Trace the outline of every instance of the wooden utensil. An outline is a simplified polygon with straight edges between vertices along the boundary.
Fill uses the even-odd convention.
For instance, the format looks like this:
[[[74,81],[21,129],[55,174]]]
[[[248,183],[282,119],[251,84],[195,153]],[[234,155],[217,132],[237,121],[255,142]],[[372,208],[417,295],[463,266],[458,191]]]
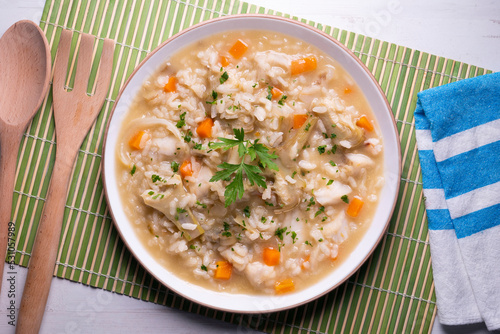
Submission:
[[[66,76],[72,35],[71,31],[63,30],[61,36],[56,58],[53,83],[54,113],[57,146],[55,162],[47,197],[38,229],[28,269],[29,269],[22,298],[16,333],[38,333],[41,323],[51,284],[59,243],[68,188],[74,162],[80,147],[89,130],[103,105],[110,81],[113,59],[114,42],[105,38],[100,62],[95,92],[89,96],[87,89],[92,63],[94,37],[87,34],[81,34],[77,67],[73,90],[69,93],[65,89]]]
[[[10,220],[16,169],[19,146],[25,130],[42,103],[48,90],[51,71],[51,58],[49,45],[42,30],[33,22],[24,20],[16,23],[7,30],[0,40],[0,259],[5,259],[8,240],[8,232]],[[0,264],[0,290],[3,274],[3,260]]]

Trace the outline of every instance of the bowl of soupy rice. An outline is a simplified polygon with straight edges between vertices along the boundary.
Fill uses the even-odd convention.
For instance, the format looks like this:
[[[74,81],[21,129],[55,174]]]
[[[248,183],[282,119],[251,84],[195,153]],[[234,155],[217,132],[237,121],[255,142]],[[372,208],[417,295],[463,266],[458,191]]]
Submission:
[[[103,173],[108,204],[116,226],[128,248],[148,271],[169,288],[192,301],[221,310],[250,313],[276,311],[303,304],[332,290],[354,273],[373,251],[385,232],[397,198],[401,169],[399,140],[392,112],[383,93],[368,69],[345,47],[325,33],[293,20],[263,15],[240,15],[220,18],[201,23],[177,34],[153,51],[138,67],[121,90],[108,126],[104,148]]]

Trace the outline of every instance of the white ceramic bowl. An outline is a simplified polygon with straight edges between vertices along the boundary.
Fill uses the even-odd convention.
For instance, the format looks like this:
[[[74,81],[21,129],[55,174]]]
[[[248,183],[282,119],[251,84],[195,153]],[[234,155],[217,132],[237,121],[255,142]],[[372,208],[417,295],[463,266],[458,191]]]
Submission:
[[[104,146],[103,177],[108,203],[117,228],[122,238],[139,262],[155,277],[166,286],[184,297],[206,306],[225,311],[255,313],[277,311],[297,306],[312,300],[334,289],[354,273],[365,261],[376,247],[386,230],[396,202],[401,171],[400,146],[394,119],[387,101],[378,84],[366,67],[347,49],[329,36],[310,26],[288,19],[264,15],[238,15],[224,17],[204,22],[185,30],[169,39],[150,54],[137,68],[122,89],[116,101],[108,127]],[[187,45],[213,34],[236,29],[267,30],[287,34],[304,40],[320,49],[340,63],[350,74],[365,95],[372,109],[381,130],[384,144],[385,184],[381,192],[380,202],[373,221],[358,245],[346,260],[336,269],[315,284],[297,292],[276,296],[260,296],[241,294],[237,295],[209,290],[185,281],[163,267],[147,250],[138,238],[122,207],[116,176],[116,162],[115,153],[120,128],[131,103],[143,83],[173,54]]]

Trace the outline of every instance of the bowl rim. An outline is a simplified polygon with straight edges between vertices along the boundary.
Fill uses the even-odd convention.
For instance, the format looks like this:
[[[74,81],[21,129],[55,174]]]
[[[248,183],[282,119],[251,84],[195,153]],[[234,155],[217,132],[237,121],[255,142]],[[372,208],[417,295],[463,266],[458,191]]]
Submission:
[[[134,257],[146,271],[162,284],[179,295],[197,304],[213,309],[226,312],[252,314],[275,312],[286,310],[303,305],[319,298],[334,290],[347,281],[350,277],[356,273],[359,269],[368,259],[379,245],[387,230],[395,209],[400,189],[400,187],[396,186],[392,205],[386,223],[376,241],[363,259],[343,278],[338,282],[322,292],[304,300],[284,306],[277,307],[269,310],[248,310],[242,311],[229,309],[222,307],[218,307],[192,298],[172,287],[150,270],[138,256],[125,237],[122,230],[116,220],[108,194],[105,169],[106,161],[106,157],[110,155],[106,153],[106,147],[111,120],[114,114],[119,101],[123,93],[134,76],[141,67],[157,52],[170,42],[193,30],[205,25],[220,21],[245,18],[261,18],[282,21],[300,26],[320,35],[338,46],[360,65],[363,71],[367,74],[385,103],[388,110],[394,133],[398,134],[397,126],[392,109],[380,85],[371,72],[361,60],[350,50],[339,41],[326,33],[308,24],[289,18],[266,14],[231,14],[203,21],[187,28],[170,37],[159,45],[147,55],[133,71],[120,89],[108,119],[104,135],[101,166],[102,174],[103,187],[107,204],[113,223],[119,234],[121,239]],[[402,170],[401,144],[399,140],[396,140],[398,162],[397,171],[397,180],[401,180]]]

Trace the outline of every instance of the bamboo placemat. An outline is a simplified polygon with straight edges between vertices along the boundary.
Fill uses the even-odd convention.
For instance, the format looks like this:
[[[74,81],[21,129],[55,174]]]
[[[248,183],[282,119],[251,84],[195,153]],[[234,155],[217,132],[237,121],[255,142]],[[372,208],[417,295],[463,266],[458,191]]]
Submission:
[[[119,90],[133,70],[147,54],[163,41],[177,32],[201,21],[228,14],[261,13],[290,16],[235,0],[125,0],[121,1],[47,0],[40,24],[48,39],[54,60],[61,29],[90,33],[97,37],[100,51],[104,37],[116,40],[112,84],[101,114],[81,148],[74,172],[66,206],[63,229],[57,263],[54,274],[60,277],[149,301],[189,311],[267,332],[306,333],[360,332],[405,333],[430,332],[436,309],[420,171],[413,122],[416,93],[424,89],[491,72],[483,69],[309,21],[301,20],[331,35],[352,50],[370,69],[387,96],[396,119],[401,142],[403,167],[399,198],[389,229],[376,251],[354,276],[333,292],[306,305],[284,312],[256,315],[241,315],[215,311],[184,299],[168,290],[146,272],[131,255],[118,236],[105,202],[101,178],[101,154],[104,131]],[[17,229],[15,262],[27,267],[37,226],[44,203],[55,157],[55,135],[50,92],[26,133],[22,143],[14,195],[13,216]],[[75,58],[69,58],[74,70]],[[94,66],[93,78],[98,67]]]

